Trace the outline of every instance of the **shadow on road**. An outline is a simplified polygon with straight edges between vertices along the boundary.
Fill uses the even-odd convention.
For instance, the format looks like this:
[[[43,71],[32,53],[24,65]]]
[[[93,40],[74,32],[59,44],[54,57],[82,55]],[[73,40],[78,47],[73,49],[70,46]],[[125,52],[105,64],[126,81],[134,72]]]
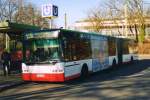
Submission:
[[[78,83],[80,84],[86,82],[86,83],[89,82],[101,82],[109,80],[114,80],[120,78],[121,78],[135,74],[140,73],[140,72],[145,70],[150,67],[150,59],[144,59],[146,60],[134,61],[134,64],[125,64],[117,66],[115,67],[117,68],[112,68],[102,71],[95,73],[89,76],[88,79],[83,80],[77,79],[70,81],[66,82],[66,84],[78,84]]]
[[[37,91],[30,92],[24,93],[20,93],[7,96],[4,96],[0,97],[2,99],[8,99],[12,98],[17,99],[46,99],[50,98],[56,100],[58,100],[69,97],[79,98],[81,97],[86,98],[86,97],[98,99],[101,98],[102,100],[105,99],[115,99],[113,100],[119,99],[123,99],[125,98],[130,99],[134,99],[136,98],[140,100],[148,100],[150,91],[148,88],[150,83],[150,81],[147,80],[150,76],[146,76],[142,75],[147,73],[145,73],[150,66],[150,60],[148,59],[144,59],[146,60],[137,61],[133,62],[135,63],[131,65],[132,64],[121,65],[115,68],[112,68],[107,70],[101,71],[92,75],[87,79],[82,80],[80,79],[76,79],[68,82],[62,83],[56,83],[59,84],[64,84],[64,86],[58,88],[53,88]],[[139,94],[143,91],[144,91],[144,95]],[[46,83],[38,83],[41,84],[48,84]],[[118,93],[120,93],[120,94],[115,94],[115,92]],[[106,91],[106,93],[102,93],[105,91]],[[123,94],[121,95],[121,91]]]

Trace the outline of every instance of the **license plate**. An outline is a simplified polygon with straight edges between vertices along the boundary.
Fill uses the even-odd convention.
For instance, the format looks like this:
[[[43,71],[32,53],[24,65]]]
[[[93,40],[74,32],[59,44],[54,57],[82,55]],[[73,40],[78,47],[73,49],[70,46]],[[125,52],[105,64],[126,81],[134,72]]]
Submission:
[[[40,77],[44,77],[46,75],[42,74],[38,74],[35,76]]]

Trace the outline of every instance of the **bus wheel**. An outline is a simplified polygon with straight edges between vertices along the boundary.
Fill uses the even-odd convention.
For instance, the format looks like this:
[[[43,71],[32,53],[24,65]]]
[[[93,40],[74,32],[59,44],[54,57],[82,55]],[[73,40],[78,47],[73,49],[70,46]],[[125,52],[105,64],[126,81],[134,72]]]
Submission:
[[[133,57],[132,55],[130,62],[133,63],[134,61]]]
[[[116,67],[116,60],[114,58],[112,65],[112,67]]]
[[[81,71],[81,77],[80,75],[81,79],[88,77],[89,72],[88,74],[88,68],[86,64],[84,64]]]

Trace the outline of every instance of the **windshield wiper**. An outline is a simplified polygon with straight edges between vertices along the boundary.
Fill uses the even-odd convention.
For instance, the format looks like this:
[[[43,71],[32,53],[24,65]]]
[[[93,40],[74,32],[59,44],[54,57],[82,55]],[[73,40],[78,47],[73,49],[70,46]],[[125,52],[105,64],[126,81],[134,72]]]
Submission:
[[[27,61],[26,64],[28,65],[41,64],[55,64],[61,61],[58,59],[47,59],[49,60],[39,61]]]
[[[34,62],[26,62],[27,65],[34,65],[36,63]]]

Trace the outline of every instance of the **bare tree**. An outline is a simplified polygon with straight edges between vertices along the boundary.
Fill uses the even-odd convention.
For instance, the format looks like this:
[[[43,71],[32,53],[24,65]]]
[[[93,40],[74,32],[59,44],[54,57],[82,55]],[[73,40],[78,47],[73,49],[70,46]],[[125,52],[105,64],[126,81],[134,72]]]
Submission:
[[[144,1],[140,0],[128,0],[128,4],[129,2],[128,6],[129,12],[128,11],[129,15],[128,16],[130,21],[129,21],[132,27],[133,24],[134,26],[134,27],[136,34],[136,40],[142,43],[144,42],[145,38],[145,20],[143,14],[143,3],[142,2]],[[138,33],[137,32],[139,32],[139,36]]]
[[[17,0],[0,0],[0,21],[7,20],[8,20],[12,21],[13,19],[14,14],[18,8],[18,4]]]
[[[98,10],[91,10],[89,16],[88,14],[88,19],[91,23],[91,25],[92,23],[91,28],[94,30],[92,31],[99,32],[103,29],[101,27],[103,23],[102,24],[103,18],[103,17],[100,11]],[[88,27],[87,26],[87,28],[88,28]]]
[[[14,17],[15,21],[18,23],[20,23],[32,25],[39,26],[43,28],[48,28],[49,24],[48,26],[48,21],[44,18],[42,18],[40,11],[36,10],[37,9],[33,4],[30,4],[23,6],[19,8],[19,9],[16,13]]]
[[[109,9],[109,12],[107,13],[109,17],[107,18],[124,18],[124,0],[107,0],[107,2],[105,2],[106,7]]]
[[[107,10],[99,8],[97,11],[97,9],[93,11],[91,11],[89,15],[92,14],[90,18],[90,21],[96,23],[95,21],[97,21],[97,23],[99,23],[99,20],[104,19],[112,19],[117,26],[117,20],[119,19],[123,19],[127,20],[126,26],[129,28],[130,28],[131,33],[133,33],[133,28],[136,34],[136,38],[137,42],[139,39],[139,42],[143,42],[144,41],[145,33],[145,17],[143,15],[143,11],[147,11],[143,8],[142,0],[107,0],[107,2],[105,2],[105,7],[106,5]],[[100,27],[96,27],[99,26],[99,24],[93,24],[93,27],[102,28]],[[125,16],[125,12],[126,14],[124,7],[125,9],[125,5],[127,5],[127,13]],[[102,14],[105,13],[105,16],[100,15]],[[148,15],[148,9],[146,14]],[[104,10],[106,12],[101,12]],[[103,22],[101,21],[100,21],[101,23]],[[101,29],[96,29],[99,30]],[[97,20],[94,20],[95,19]],[[119,29],[118,30],[119,32]]]
[[[48,28],[49,26],[48,20],[44,18],[42,18],[41,13],[41,12],[37,10],[36,6],[35,6],[32,4],[25,3],[24,0],[0,0],[0,21],[8,20],[10,21],[14,21],[14,22],[26,24],[39,26],[43,28]]]

